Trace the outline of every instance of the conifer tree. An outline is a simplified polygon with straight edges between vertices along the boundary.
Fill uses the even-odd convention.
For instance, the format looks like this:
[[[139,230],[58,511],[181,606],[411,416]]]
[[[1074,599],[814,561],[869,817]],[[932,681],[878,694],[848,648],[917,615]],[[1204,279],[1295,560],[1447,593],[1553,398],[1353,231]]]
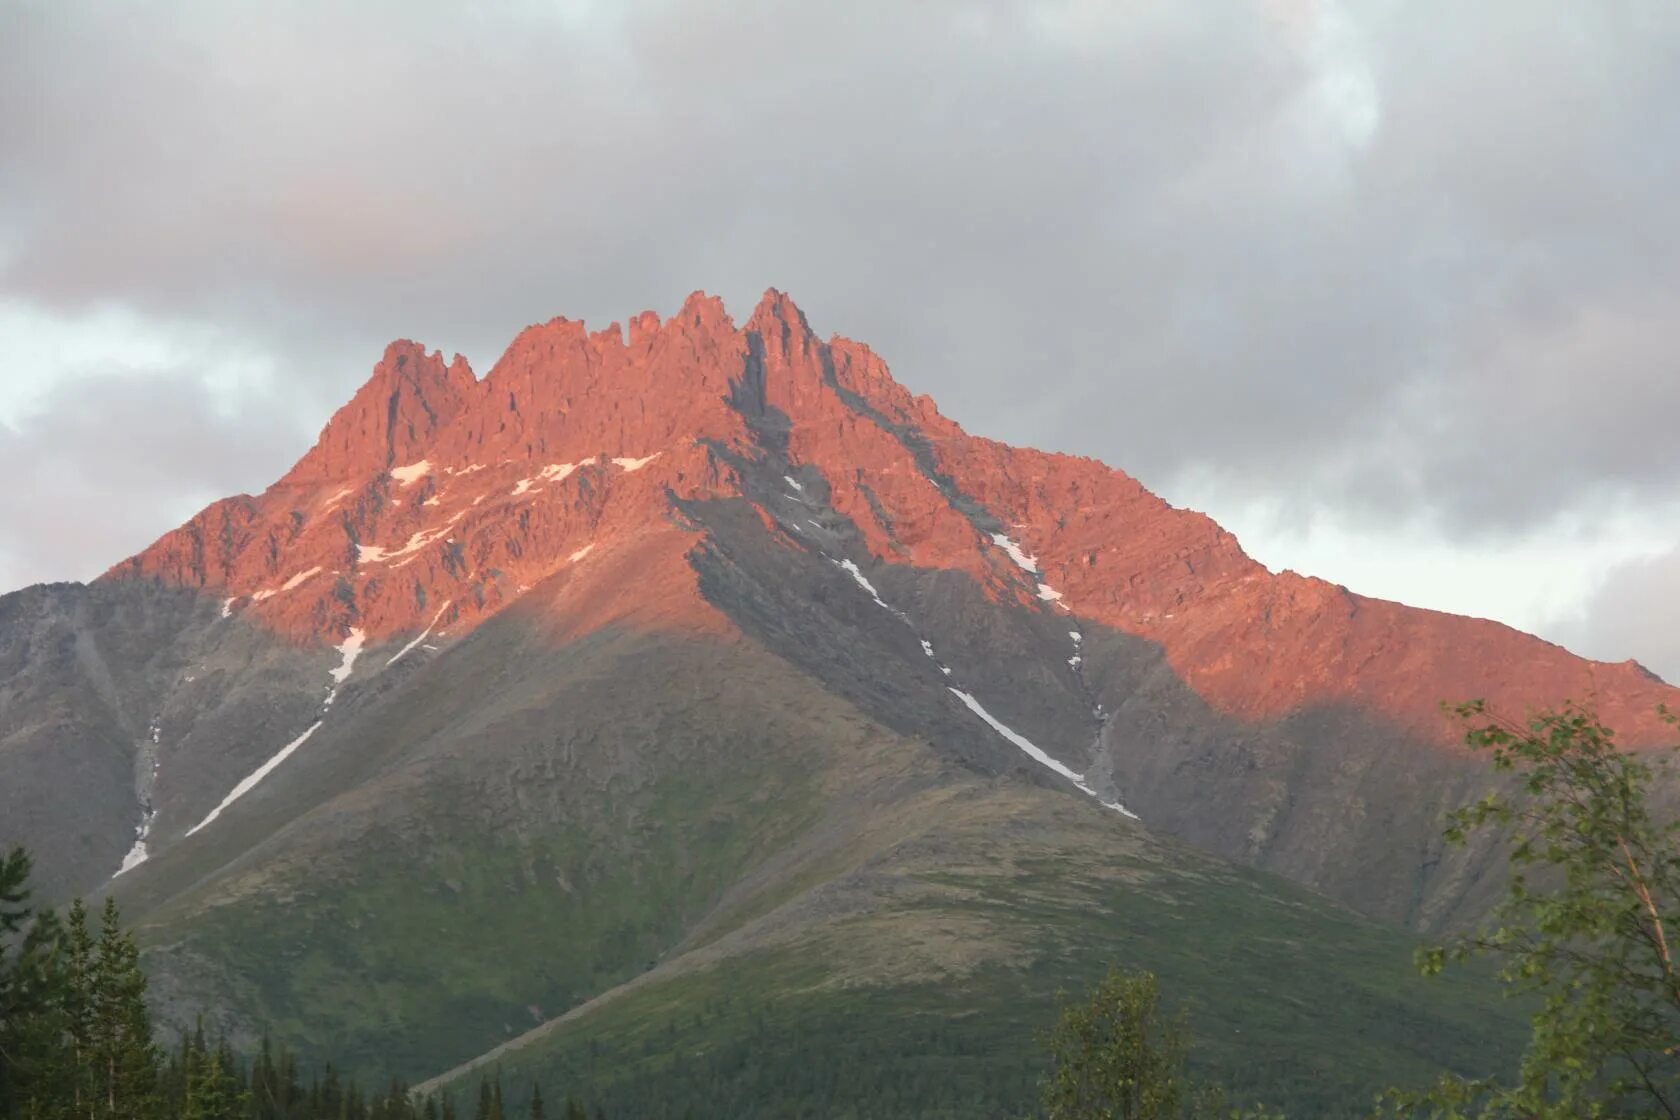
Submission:
[[[265,1033],[259,1044],[258,1054],[251,1064],[248,1087],[251,1120],[277,1120],[284,1114],[281,1102],[282,1091],[279,1084],[279,1071],[274,1060],[270,1038]]]
[[[201,1019],[197,1025],[194,1039],[186,1050],[185,1088],[180,1120],[237,1120],[246,1115],[248,1095],[242,1084],[243,1080],[237,1061],[224,1038],[213,1051],[206,1045]]]
[[[395,1078],[383,1093],[364,1094],[360,1084],[342,1077],[330,1063],[303,1090],[295,1055],[265,1039],[249,1064],[236,1055],[227,1038],[207,1039],[202,1019],[167,1052],[156,1043],[145,1002],[146,986],[135,941],[122,927],[116,902],[106,899],[97,936],[91,930],[87,908],[77,900],[63,923],[29,905],[28,855],[19,849],[0,857],[0,1120],[456,1120],[456,1106],[449,1096],[417,1099]],[[476,1120],[507,1120],[500,1071],[493,1079],[481,1078]],[[546,1120],[540,1087],[533,1084],[529,1108],[530,1120]],[[589,1120],[583,1108],[568,1098],[566,1120]]]
[[[94,1049],[94,1021],[95,1013],[94,984],[95,941],[89,925],[86,907],[78,897],[68,912],[65,948],[66,964],[63,996],[69,1057],[67,1091],[72,1101],[73,1117],[91,1119],[95,1113],[96,1087]]]
[[[336,1117],[342,1112],[342,1088],[339,1076],[333,1065],[329,1062],[326,1067],[324,1076],[312,1092],[314,1099],[310,1114],[319,1118]]]
[[[108,897],[103,911],[100,938],[92,970],[92,1000],[93,1010],[91,1046],[97,1087],[93,1120],[152,1120],[158,1109],[158,1057],[152,1039],[149,1015],[144,1002],[146,980],[138,965],[138,952],[131,937],[122,930],[115,900]]]
[[[353,1081],[347,1084],[344,1096],[343,1115],[346,1120],[364,1120],[369,1115],[364,1095],[359,1084]]]
[[[49,1114],[64,1110],[62,1095],[68,1072],[59,1041],[62,1029],[60,1006],[63,986],[62,932],[52,913],[35,910],[28,881],[32,861],[26,851],[18,847],[0,858],[0,1113]]]
[[[274,1099],[275,1106],[272,1120],[293,1116],[303,1099],[296,1056],[286,1049],[282,1047],[277,1078],[277,1094]]]

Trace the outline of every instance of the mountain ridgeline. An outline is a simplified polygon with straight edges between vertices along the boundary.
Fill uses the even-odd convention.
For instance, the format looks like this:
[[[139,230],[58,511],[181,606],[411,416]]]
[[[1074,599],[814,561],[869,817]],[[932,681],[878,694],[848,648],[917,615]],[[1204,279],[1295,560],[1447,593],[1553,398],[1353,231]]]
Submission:
[[[864,345],[816,335],[789,298],[772,290],[741,327],[709,296],[596,333],[562,318],[525,330],[487,375],[397,342],[295,467],[263,494],[221,500],[92,584],[39,586],[0,598],[0,841],[30,844],[50,895],[113,892],[136,922],[160,1015],[181,1023],[204,1011],[236,1042],[267,1032],[305,1057],[449,1091],[495,1066],[519,1092],[533,1080],[574,1086],[615,1115],[794,1116],[806,1101],[841,1102],[821,1115],[1001,1115],[1030,1098],[1039,1069],[1031,1041],[1062,987],[1079,987],[1113,961],[1149,968],[1185,994],[1217,1075],[1302,1115],[1337,1115],[1381,1085],[1448,1067],[1475,1074],[1514,1048],[1521,1020],[1488,985],[1427,986],[1410,975],[1412,935],[1463,926],[1501,890],[1494,852],[1441,845],[1449,812],[1488,786],[1438,704],[1477,695],[1508,710],[1588,696],[1634,746],[1661,740],[1655,707],[1680,695],[1633,663],[1602,665],[1494,623],[1409,608],[1259,565],[1206,516],[1172,507],[1107,465],[974,438],[899,385]]]

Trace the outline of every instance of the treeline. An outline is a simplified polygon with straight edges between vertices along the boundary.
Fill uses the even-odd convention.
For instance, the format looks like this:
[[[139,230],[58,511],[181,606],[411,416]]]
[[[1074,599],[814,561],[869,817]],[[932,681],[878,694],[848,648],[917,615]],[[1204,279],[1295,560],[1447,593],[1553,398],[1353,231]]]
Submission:
[[[372,1093],[329,1066],[307,1076],[291,1053],[264,1040],[255,1057],[240,1056],[226,1039],[207,1040],[201,1022],[192,1034],[168,1044],[158,1037],[145,1002],[147,984],[132,935],[122,928],[116,902],[107,897],[95,932],[84,904],[78,899],[63,918],[30,905],[29,854],[20,848],[0,858],[0,1120],[455,1120],[458,1110],[449,1097],[418,1097],[398,1080]],[[482,1080],[471,1120],[546,1120],[540,1087],[533,1084],[529,1098],[512,1106],[505,1102],[500,1078]],[[605,1120],[569,1098],[555,1114],[556,1120]]]

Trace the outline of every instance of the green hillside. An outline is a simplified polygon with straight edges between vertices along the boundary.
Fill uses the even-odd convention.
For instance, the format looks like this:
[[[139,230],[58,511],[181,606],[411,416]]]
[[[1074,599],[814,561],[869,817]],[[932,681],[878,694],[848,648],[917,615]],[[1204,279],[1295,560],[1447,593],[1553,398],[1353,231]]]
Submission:
[[[1036,1033],[1052,1021],[1058,989],[1080,990],[1112,963],[1151,969],[1192,1011],[1208,1073],[1239,1091],[1312,1115],[1345,1115],[1389,1082],[1420,1082],[1442,1067],[1482,1073],[1513,1057],[1523,1024],[1491,986],[1424,982],[1412,972],[1410,938],[1269,875],[1233,868],[1023,770],[990,778],[874,721],[785,662],[751,646],[661,641],[626,635],[556,652],[493,624],[444,665],[346,703],[343,722],[289,762],[285,779],[223,826],[241,854],[187,843],[119,884],[137,916],[165,1018],[180,1022],[204,1008],[247,1044],[263,1029],[310,1061],[331,1060],[367,1081],[427,1078],[515,1041],[498,1059],[515,1082],[539,1076],[555,1095],[571,1089],[617,1116],[1011,1115],[1029,1103],[1041,1065]]]
[[[1412,940],[1267,876],[1230,868],[1107,821],[1053,822],[1060,807],[997,792],[870,868],[879,894],[858,910],[732,957],[676,964],[490,1057],[478,1070],[499,1069],[518,1093],[533,1079],[606,1106],[609,1114],[643,1117],[1019,1116],[1034,1101],[1043,1065],[1037,1035],[1054,1020],[1058,991],[1079,992],[1113,962],[1156,971],[1169,994],[1189,1008],[1203,1073],[1243,1097],[1283,1107],[1294,1117],[1357,1115],[1388,1084],[1423,1084],[1446,1068],[1473,1075],[1510,1067],[1526,1026],[1520,1008],[1502,999],[1488,974],[1426,982],[1412,969]],[[449,1080],[455,1092],[474,1092],[475,1070]],[[977,855],[952,860],[959,847]]]

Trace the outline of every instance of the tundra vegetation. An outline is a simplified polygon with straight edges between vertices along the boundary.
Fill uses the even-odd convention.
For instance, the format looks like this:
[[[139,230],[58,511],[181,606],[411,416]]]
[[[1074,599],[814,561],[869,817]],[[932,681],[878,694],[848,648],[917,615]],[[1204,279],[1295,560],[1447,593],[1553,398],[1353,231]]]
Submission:
[[[1485,829],[1497,833],[1510,865],[1509,894],[1484,926],[1450,943],[1420,950],[1417,963],[1427,977],[1490,957],[1510,994],[1533,1008],[1529,1042],[1516,1069],[1503,1079],[1444,1073],[1427,1089],[1392,1089],[1371,1105],[1375,1115],[1440,1120],[1494,1120],[1680,1116],[1680,979],[1674,960],[1680,928],[1680,824],[1652,804],[1673,754],[1624,752],[1590,710],[1569,706],[1516,725],[1477,703],[1460,706],[1470,747],[1489,755],[1497,790],[1454,814],[1446,839],[1461,844]],[[96,920],[78,900],[62,917],[32,904],[29,855],[20,848],[0,859],[0,1117],[39,1120],[422,1120],[546,1118],[541,1087],[526,1077],[505,1095],[500,1071],[436,1094],[416,1095],[398,1080],[372,1091],[329,1065],[307,1071],[289,1050],[265,1042],[248,1055],[197,1028],[167,1041],[151,1021],[137,947],[110,898]],[[1254,1102],[1203,1071],[1183,1010],[1169,1010],[1161,981],[1151,973],[1111,969],[1083,999],[1067,1001],[1046,1037],[1039,1112],[1045,1120],[1279,1120],[1293,1101]],[[818,1084],[807,1085],[791,1069],[770,1084],[783,1101],[805,1101],[789,1115],[808,1115]],[[736,1114],[702,1093],[675,1113],[697,1116]],[[602,1116],[563,1096],[553,1113],[564,1120]],[[597,1060],[612,1061],[611,1044],[592,1048]]]
[[[1390,1090],[1375,1103],[1376,1115],[1437,1120],[1594,1120],[1613,1117],[1668,1118],[1680,1116],[1680,979],[1674,959],[1680,923],[1680,821],[1652,809],[1652,791],[1665,788],[1674,753],[1634,754],[1617,748],[1613,732],[1584,707],[1542,712],[1524,726],[1493,713],[1479,700],[1458,707],[1471,748],[1488,754],[1495,772],[1511,780],[1454,815],[1447,841],[1463,845],[1478,830],[1496,830],[1512,872],[1507,896],[1483,927],[1448,944],[1420,950],[1417,963],[1425,976],[1438,976],[1450,965],[1490,956],[1512,996],[1534,1002],[1530,1039],[1513,1077],[1474,1079],[1447,1073],[1425,1091]],[[1229,1106],[1221,1089],[1196,1085],[1186,1069],[1192,1049],[1182,1015],[1166,1013],[1154,975],[1113,971],[1083,1001],[1066,1005],[1048,1041],[1051,1063],[1041,1102],[1045,1120],[1219,1120],[1273,1115]]]

